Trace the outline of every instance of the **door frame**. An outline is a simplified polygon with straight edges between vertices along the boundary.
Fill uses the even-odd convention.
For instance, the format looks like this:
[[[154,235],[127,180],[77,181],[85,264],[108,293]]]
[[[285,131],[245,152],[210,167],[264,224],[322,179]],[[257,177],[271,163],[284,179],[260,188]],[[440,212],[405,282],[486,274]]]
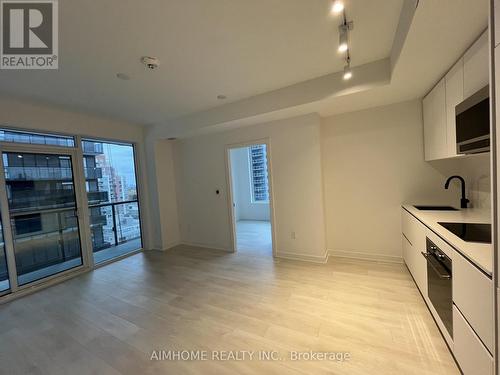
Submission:
[[[247,147],[255,145],[266,145],[266,153],[268,177],[269,203],[272,244],[272,253],[273,257],[276,257],[276,226],[273,183],[272,160],[272,154],[270,138],[268,137],[236,143],[234,143],[225,145],[225,158],[226,172],[227,198],[228,212],[230,223],[231,252],[237,252],[237,247],[236,224],[234,210],[233,189],[232,178],[231,157],[230,153],[232,149],[235,149]]]
[[[39,285],[65,279],[68,274],[86,272],[92,268],[91,246],[89,249],[89,221],[87,196],[85,191],[85,180],[83,167],[79,160],[79,148],[70,147],[39,145],[5,142],[0,142],[0,210],[3,230],[5,251],[9,276],[10,289],[10,293],[1,297],[3,298],[11,296],[12,299],[20,292],[29,290]],[[12,228],[11,224],[4,170],[3,157],[3,152],[13,152],[38,154],[42,153],[46,154],[63,155],[71,157],[73,180],[75,191],[76,209],[81,249],[82,265],[63,271],[23,285],[18,285],[17,276]]]

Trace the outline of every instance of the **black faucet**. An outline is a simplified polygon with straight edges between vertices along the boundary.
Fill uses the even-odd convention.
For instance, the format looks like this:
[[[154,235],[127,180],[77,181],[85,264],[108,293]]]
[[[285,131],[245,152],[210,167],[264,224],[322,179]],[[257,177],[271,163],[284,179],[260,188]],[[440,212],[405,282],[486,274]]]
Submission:
[[[460,201],[461,205],[461,208],[467,208],[468,202],[469,204],[469,199],[466,198],[465,194],[465,181],[461,176],[455,175],[453,176],[451,176],[447,179],[444,187],[447,189],[449,188],[450,181],[455,178],[460,180],[461,184],[462,196]]]

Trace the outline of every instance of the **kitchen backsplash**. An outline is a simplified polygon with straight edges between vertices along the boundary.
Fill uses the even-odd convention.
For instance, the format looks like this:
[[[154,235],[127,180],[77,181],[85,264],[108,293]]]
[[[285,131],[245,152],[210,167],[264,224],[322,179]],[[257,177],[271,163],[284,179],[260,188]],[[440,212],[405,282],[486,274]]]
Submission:
[[[475,155],[459,159],[460,169],[464,172],[461,172],[468,185],[468,192],[471,203],[471,207],[485,209],[491,209],[491,181],[490,158],[490,153]]]

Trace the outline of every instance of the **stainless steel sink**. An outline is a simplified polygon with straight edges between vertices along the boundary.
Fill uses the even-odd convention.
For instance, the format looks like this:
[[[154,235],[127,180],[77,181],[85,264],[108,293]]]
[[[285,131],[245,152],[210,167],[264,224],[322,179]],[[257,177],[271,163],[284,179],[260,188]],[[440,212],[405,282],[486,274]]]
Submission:
[[[440,206],[422,205],[415,205],[414,207],[419,210],[438,211],[458,211],[458,209],[451,206]]]

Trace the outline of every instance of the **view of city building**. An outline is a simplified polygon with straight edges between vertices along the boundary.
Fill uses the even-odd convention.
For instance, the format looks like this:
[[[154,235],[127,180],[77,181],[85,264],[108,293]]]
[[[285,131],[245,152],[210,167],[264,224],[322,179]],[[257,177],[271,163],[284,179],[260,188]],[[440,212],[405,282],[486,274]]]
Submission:
[[[141,236],[134,160],[133,147],[129,145],[116,144],[90,140],[83,140],[82,145],[84,156],[84,162],[86,183],[91,219],[92,244],[94,253],[134,240],[139,241]],[[107,259],[102,259],[95,257],[102,261]]]

